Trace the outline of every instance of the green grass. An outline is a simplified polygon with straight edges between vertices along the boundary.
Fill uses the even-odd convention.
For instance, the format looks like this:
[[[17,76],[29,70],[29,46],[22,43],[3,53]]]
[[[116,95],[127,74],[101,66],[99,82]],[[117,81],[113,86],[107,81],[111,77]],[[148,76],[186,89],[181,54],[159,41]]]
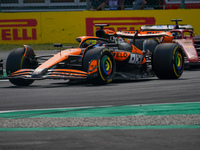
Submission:
[[[50,44],[27,44],[30,46],[35,50],[54,50],[59,48],[55,48],[53,43],[48,43]],[[23,44],[18,44],[20,45],[16,44],[0,44],[0,51],[9,51],[13,49],[23,47]],[[64,43],[63,46],[69,46],[78,47],[78,44],[72,44]]]

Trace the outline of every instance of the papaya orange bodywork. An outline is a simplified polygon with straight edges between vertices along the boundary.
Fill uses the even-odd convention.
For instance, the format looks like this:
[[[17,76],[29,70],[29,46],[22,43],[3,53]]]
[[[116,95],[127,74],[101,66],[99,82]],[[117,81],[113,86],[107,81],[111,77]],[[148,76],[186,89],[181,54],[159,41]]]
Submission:
[[[128,58],[130,54],[130,52],[124,52],[118,51],[114,51],[112,52],[115,59],[116,60],[118,61],[122,61]]]
[[[58,63],[63,61],[69,57],[69,55],[80,55],[81,53],[81,49],[79,48],[75,48],[77,49],[70,49],[62,51],[56,54],[51,58],[39,66],[38,69],[50,68],[52,66]]]
[[[25,75],[23,76],[28,75],[29,75],[31,71],[31,69],[21,69],[17,71],[16,71],[11,74],[11,76],[20,75]]]
[[[107,29],[104,30],[105,34],[115,34],[115,32],[111,30]]]
[[[88,74],[93,74],[91,73],[97,72],[97,60],[92,60],[89,67],[89,71]]]

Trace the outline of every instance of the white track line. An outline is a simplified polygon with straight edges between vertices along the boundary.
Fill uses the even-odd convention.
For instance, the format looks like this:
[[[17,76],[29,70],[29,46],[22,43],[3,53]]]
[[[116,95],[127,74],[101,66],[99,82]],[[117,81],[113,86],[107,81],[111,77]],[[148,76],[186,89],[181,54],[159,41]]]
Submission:
[[[90,108],[95,108],[99,107],[97,108],[106,107],[113,107],[113,105],[107,105],[105,106],[91,106],[77,107],[72,107],[58,108],[51,108],[37,109],[30,109],[16,110],[1,111],[0,112],[1,113],[13,112],[24,111],[38,111],[49,110],[53,110],[58,109],[56,110],[67,109],[75,109]]]
[[[8,79],[2,80],[0,78],[0,82],[10,81]]]
[[[75,109],[90,108],[94,108],[109,107],[119,107],[121,106],[111,105],[107,105],[103,106],[89,106],[77,107],[73,107],[57,108],[52,108],[36,109],[30,109],[16,110],[0,111],[0,113],[16,112],[23,111],[34,111],[49,110],[53,110],[58,109],[56,110],[67,109]],[[179,102],[177,103],[159,103],[147,104],[143,104],[127,105],[122,105],[125,106],[139,106],[143,105],[141,106],[152,105],[160,105],[164,104],[162,105],[171,104],[179,104],[194,103],[200,103],[200,102]]]

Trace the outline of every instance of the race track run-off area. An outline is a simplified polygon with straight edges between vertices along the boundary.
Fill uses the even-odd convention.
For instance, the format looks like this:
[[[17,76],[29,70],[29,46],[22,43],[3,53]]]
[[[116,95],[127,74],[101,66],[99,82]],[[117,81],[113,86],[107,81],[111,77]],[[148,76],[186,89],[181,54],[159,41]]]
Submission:
[[[141,99],[142,91],[149,90],[154,93],[152,89],[148,88],[149,81],[153,85],[155,89],[159,89],[154,84],[161,82],[160,85],[164,83],[168,85],[173,86],[171,83],[175,82],[179,83],[184,82],[192,79],[183,76],[183,79],[175,80],[161,80],[152,78],[152,79],[145,81],[131,81],[131,83],[125,82],[116,82],[103,86],[94,86],[83,83],[73,83],[69,84],[68,82],[51,83],[52,80],[48,80],[41,82],[37,82],[31,86],[27,87],[19,87],[12,85],[9,81],[2,78],[0,79],[1,87],[1,96],[2,94],[1,101],[6,101],[4,109],[0,111],[0,122],[1,120],[0,129],[2,131],[8,131],[57,130],[93,130],[116,129],[160,129],[183,128],[200,128],[200,104],[199,100],[189,101],[193,98],[198,97],[199,93],[196,91],[193,97],[187,96],[187,92],[183,97],[179,98],[176,96],[180,95],[180,90],[174,86],[175,90],[169,91],[171,89],[163,90],[164,93],[170,92],[173,97],[177,97],[173,103],[170,101],[162,101],[162,103],[156,102],[154,97],[151,98],[151,94],[144,94],[144,98],[147,102],[141,103],[143,100],[138,101],[136,97],[138,95],[138,99]],[[68,95],[68,101],[63,101],[64,99],[65,92],[60,95],[56,95],[53,101],[55,102],[57,98],[61,103],[62,107],[54,107],[51,98],[48,105],[48,98],[56,94],[44,95],[38,97],[35,95],[41,95],[41,91],[50,93],[48,89],[53,89],[53,92],[60,88],[64,91],[70,90],[74,88],[78,88],[80,94],[83,88],[89,88],[87,92],[93,94],[93,103],[89,104],[89,97],[82,94],[86,94],[85,92],[78,96],[78,103],[80,104],[73,106],[73,99],[77,97]],[[135,96],[134,100],[127,102],[128,96],[121,96],[120,105],[116,94],[116,90],[113,91],[116,87],[125,86],[132,86],[132,88],[136,88],[134,84],[140,89],[144,83],[144,88],[140,90],[141,94],[135,93],[129,95]],[[35,90],[35,94],[28,96],[15,93],[16,90],[23,93],[29,93]],[[98,92],[100,104],[94,106],[96,93]],[[192,86],[193,84],[189,81],[190,85],[184,87],[189,89],[188,94],[194,91]],[[12,90],[17,97],[9,96],[6,89]],[[106,98],[112,97],[112,94],[109,93],[109,89],[113,92],[113,98],[111,103],[108,98],[109,103],[106,102]],[[127,89],[123,93],[121,89],[121,94],[126,95],[130,93]],[[28,107],[28,98],[30,98],[32,103],[31,107]],[[196,77],[191,80],[198,80],[199,77],[196,74],[198,70],[194,72]],[[95,90],[95,88],[105,90],[102,94],[102,99],[101,96],[101,90]],[[187,70],[185,74],[192,74],[192,71]],[[165,99],[170,100],[169,93],[168,93]],[[71,103],[71,106],[67,106],[67,103]],[[46,103],[41,103],[45,99]],[[14,100],[16,104],[10,102]],[[11,108],[6,110],[6,106]],[[0,77],[5,77],[5,70],[4,75]],[[115,103],[115,95],[116,97],[116,106]],[[176,90],[179,94],[175,94]],[[83,98],[82,103],[81,102],[81,97]],[[26,102],[22,100],[26,98]],[[6,100],[9,99],[10,103]],[[40,107],[36,107],[40,104]]]
[[[119,129],[156,129],[191,128],[200,128],[200,123],[199,125],[200,117],[200,102],[195,102],[193,103],[185,103],[165,104],[143,105],[114,106],[94,107],[71,108],[55,109],[31,110],[19,111],[1,112],[0,115],[1,124],[0,125],[0,131],[13,131],[54,130],[96,130]]]

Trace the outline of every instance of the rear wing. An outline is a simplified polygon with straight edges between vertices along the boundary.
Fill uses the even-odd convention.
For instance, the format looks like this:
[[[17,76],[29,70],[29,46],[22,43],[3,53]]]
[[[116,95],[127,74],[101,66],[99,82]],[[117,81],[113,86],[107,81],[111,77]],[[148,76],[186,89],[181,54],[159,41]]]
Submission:
[[[104,26],[109,26],[109,24],[95,24],[95,27],[100,27],[101,30],[102,28],[103,30]]]
[[[181,19],[171,19],[172,22],[175,22],[175,25],[168,25],[170,24],[164,25],[147,25],[141,26],[141,30],[146,31],[152,30],[155,31],[159,31],[157,30],[162,31],[160,30],[164,31],[167,31],[175,29],[183,29],[194,30],[192,26],[188,24],[179,24],[177,23],[183,20]]]
[[[109,27],[109,24],[95,24],[95,27],[100,27],[100,29],[96,31],[96,35],[97,37],[108,38],[109,40],[110,36],[114,36],[115,34],[115,32],[109,29],[104,29],[104,27]]]
[[[135,30],[137,31],[120,31],[116,32],[116,35],[123,38],[134,39],[149,38],[154,38],[159,37],[170,36],[171,34],[170,32],[160,31],[141,31]]]
[[[176,25],[143,25],[142,27],[141,25],[141,30],[144,31],[166,31],[173,30],[174,29]],[[185,25],[178,25],[179,27],[179,29],[183,29],[194,30],[192,26],[187,24]]]

